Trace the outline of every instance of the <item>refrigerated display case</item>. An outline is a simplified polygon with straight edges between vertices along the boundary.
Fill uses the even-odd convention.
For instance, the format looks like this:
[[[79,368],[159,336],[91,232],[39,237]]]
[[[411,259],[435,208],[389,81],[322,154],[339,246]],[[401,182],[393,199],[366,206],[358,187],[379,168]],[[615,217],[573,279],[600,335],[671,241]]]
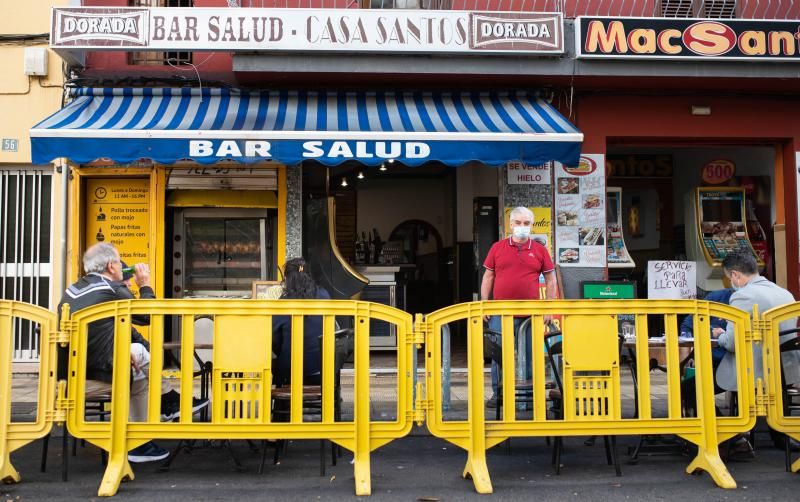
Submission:
[[[273,211],[266,209],[190,208],[177,211],[175,217],[173,268],[173,298],[212,297],[249,298],[252,293],[252,281],[279,279],[275,262],[276,236],[275,228],[276,216]]]

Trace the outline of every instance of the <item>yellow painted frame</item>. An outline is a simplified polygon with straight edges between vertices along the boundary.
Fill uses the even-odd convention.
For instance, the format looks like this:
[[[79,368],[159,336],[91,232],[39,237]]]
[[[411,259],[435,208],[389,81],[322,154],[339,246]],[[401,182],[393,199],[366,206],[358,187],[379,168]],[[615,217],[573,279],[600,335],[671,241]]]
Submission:
[[[72,167],[71,169],[71,183],[68,209],[69,215],[68,244],[68,268],[67,272],[68,282],[73,282],[78,279],[81,271],[81,260],[84,249],[83,240],[85,203],[84,205],[85,190],[83,181],[88,178],[120,177],[125,178],[148,178],[150,182],[150,224],[151,232],[148,250],[152,260],[152,274],[157,280],[153,282],[156,296],[163,296],[164,256],[158,251],[164,249],[164,219],[165,215],[164,202],[166,177],[164,169],[157,167],[130,168],[114,167]]]
[[[167,167],[160,165],[152,167],[132,168],[124,167],[77,167],[70,164],[71,184],[69,188],[67,246],[68,260],[64,265],[67,269],[67,282],[73,282],[78,279],[81,271],[81,258],[84,250],[82,237],[84,232],[83,216],[85,209],[83,198],[85,194],[83,183],[84,179],[94,177],[115,177],[140,178],[148,177],[150,181],[150,205],[152,209],[150,214],[151,236],[148,251],[152,258],[153,276],[158,279],[154,282],[154,290],[157,297],[164,297],[164,280],[166,272],[164,251],[166,236],[164,232],[165,224]],[[277,251],[276,262],[278,266],[282,266],[286,259],[286,237],[287,203],[288,199],[286,166],[278,165],[278,200]]]
[[[278,199],[276,191],[270,190],[228,190],[211,189],[207,190],[178,190],[170,194],[166,201],[166,207],[220,207],[243,208],[266,208],[273,209],[278,207]]]

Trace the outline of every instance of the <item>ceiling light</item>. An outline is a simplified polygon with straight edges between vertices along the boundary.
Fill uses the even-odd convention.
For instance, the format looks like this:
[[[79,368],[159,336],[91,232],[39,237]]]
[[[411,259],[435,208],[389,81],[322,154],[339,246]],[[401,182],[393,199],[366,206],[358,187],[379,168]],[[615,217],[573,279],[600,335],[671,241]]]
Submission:
[[[711,107],[709,106],[693,106],[695,105],[691,106],[691,114],[697,116],[710,116],[711,114]]]
[[[342,178],[341,185],[341,187],[347,187],[348,185],[347,180],[346,178]]]
[[[386,171],[387,169],[385,165],[385,163],[382,163],[380,167],[379,168],[380,171]]]
[[[357,176],[358,179],[364,179],[365,177],[363,171],[361,172],[359,172]]]
[[[396,159],[392,158],[388,160],[389,163],[393,163],[396,161],[394,160]]]

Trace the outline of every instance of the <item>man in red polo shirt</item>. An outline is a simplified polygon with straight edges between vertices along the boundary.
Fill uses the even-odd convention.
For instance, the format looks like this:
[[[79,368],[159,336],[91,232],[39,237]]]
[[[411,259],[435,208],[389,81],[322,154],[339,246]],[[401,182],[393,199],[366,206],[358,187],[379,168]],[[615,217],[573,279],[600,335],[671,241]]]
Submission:
[[[512,233],[511,237],[496,242],[490,250],[484,262],[485,271],[481,286],[481,300],[522,300],[539,299],[539,275],[544,274],[546,288],[546,298],[554,300],[557,296],[557,284],[553,262],[545,246],[530,238],[533,221],[533,213],[525,207],[515,207],[509,216]],[[529,380],[532,376],[531,359],[531,345],[530,324],[525,335],[526,364],[525,377]],[[492,361],[492,381],[493,395],[487,403],[488,407],[496,407],[497,386],[499,378],[499,370],[496,363]],[[488,317],[489,329],[501,332],[501,316]],[[519,326],[526,318],[514,318],[514,333],[516,337]],[[544,321],[551,320],[549,314]]]

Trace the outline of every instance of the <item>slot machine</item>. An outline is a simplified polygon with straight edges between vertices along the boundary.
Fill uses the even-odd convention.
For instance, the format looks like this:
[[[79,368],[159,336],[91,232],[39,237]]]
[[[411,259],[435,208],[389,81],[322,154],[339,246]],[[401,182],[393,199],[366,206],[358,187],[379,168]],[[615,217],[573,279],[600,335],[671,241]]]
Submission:
[[[630,255],[626,246],[623,233],[622,208],[622,189],[618,187],[607,187],[606,192],[607,199],[606,203],[607,223],[607,265],[609,269],[635,268],[635,263]]]
[[[764,262],[755,252],[749,237],[746,217],[745,190],[740,187],[697,187],[685,197],[685,215],[686,248],[688,259],[697,262],[697,286],[707,291],[725,288],[722,261],[732,251],[742,250],[752,253],[757,259],[760,271],[764,269]]]

